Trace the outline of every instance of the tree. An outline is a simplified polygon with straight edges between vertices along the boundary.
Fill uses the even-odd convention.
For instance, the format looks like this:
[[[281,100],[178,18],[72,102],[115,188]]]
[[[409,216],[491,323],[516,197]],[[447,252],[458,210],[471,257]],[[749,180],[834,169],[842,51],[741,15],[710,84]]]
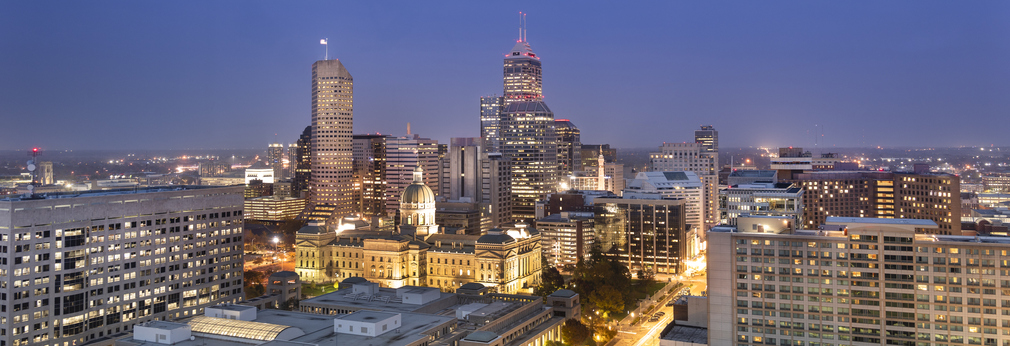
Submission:
[[[585,339],[589,337],[590,333],[589,329],[581,322],[576,319],[567,319],[561,329],[561,333],[562,339],[566,344],[575,345],[581,344]]]
[[[655,275],[653,271],[651,270],[639,270],[637,273],[638,278],[642,281],[642,284],[647,285],[652,282],[654,281]]]
[[[265,294],[265,289],[264,285],[257,283],[258,284],[246,285],[244,288],[247,300],[253,299],[261,296]]]
[[[564,278],[558,270],[554,267],[544,268],[541,277],[541,284],[535,289],[534,294],[540,296],[545,297],[564,287],[565,283]]]
[[[603,311],[610,314],[622,311],[625,305],[624,298],[620,291],[608,285],[603,285],[589,294],[590,301]]]

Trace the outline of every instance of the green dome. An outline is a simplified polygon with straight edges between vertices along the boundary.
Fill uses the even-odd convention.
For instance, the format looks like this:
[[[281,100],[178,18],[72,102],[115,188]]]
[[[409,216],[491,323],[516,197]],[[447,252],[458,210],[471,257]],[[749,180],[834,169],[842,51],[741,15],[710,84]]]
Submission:
[[[435,203],[435,195],[431,189],[423,183],[422,178],[421,180],[423,170],[419,166],[414,169],[413,176],[413,183],[405,188],[401,196],[400,202],[401,204],[410,203]]]

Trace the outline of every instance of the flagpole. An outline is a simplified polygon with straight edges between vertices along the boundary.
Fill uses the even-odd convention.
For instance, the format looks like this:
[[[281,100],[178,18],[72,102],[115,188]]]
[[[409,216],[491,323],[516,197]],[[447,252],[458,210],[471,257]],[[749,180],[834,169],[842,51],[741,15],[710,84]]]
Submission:
[[[328,37],[326,40],[326,44],[324,45],[325,53],[324,60],[328,60]]]

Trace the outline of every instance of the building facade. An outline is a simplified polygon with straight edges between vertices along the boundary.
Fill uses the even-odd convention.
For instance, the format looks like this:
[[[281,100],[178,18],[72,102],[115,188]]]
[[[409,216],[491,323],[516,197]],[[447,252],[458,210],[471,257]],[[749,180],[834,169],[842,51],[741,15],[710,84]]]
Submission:
[[[559,176],[567,176],[571,175],[575,172],[582,170],[580,130],[568,119],[555,119],[555,132],[558,138],[557,142],[558,156],[558,172]]]
[[[639,172],[634,179],[630,181],[622,196],[631,198],[642,195],[659,194],[664,198],[677,198],[685,200],[685,221],[689,230],[704,232],[704,186],[696,173],[689,171],[677,171],[675,172]]]
[[[364,217],[377,216],[387,216],[386,203],[386,188],[387,184],[386,177],[387,168],[386,141],[390,136],[378,134],[353,135],[353,155],[354,197],[357,211]]]
[[[689,231],[685,222],[686,202],[681,199],[663,198],[656,193],[651,199],[635,198],[637,199],[599,197],[594,199],[595,241],[606,255],[619,261],[633,272],[644,270],[659,274],[679,275],[685,268],[684,259],[692,257],[690,254],[697,251],[692,243],[696,243],[694,232]]]
[[[806,229],[824,223],[827,217],[835,216],[843,217],[910,218],[931,220],[937,223],[937,229],[923,230],[930,233],[956,235],[960,235],[960,180],[958,176],[942,173],[877,172],[870,171],[808,171],[801,173],[791,173],[792,179],[784,181],[796,184],[804,189],[804,220]]]
[[[1010,321],[1007,317],[1004,290],[1010,283],[1002,273],[1008,273],[1006,255],[1010,249],[1010,243],[999,237],[970,237],[917,234],[923,229],[936,228],[936,223],[925,220],[829,217],[822,230],[775,233],[760,233],[717,227],[709,233],[710,253],[731,253],[735,256],[708,256],[709,345],[935,345],[1000,345],[1010,343]]]
[[[445,234],[435,222],[435,193],[423,183],[423,171],[417,166],[413,173],[413,182],[404,189],[399,202],[401,219],[398,232],[377,231],[367,227],[357,229],[343,224],[326,226],[320,222],[312,223],[298,231],[296,238],[296,263],[295,270],[305,282],[331,282],[352,277],[361,277],[378,282],[383,286],[396,288],[406,285],[419,285],[439,288],[445,291],[452,291],[467,283],[476,282],[502,293],[530,292],[539,284],[541,268],[541,232],[522,224],[505,229],[492,229],[479,235]]]
[[[720,210],[722,214],[721,224],[736,225],[736,219],[742,215],[787,216],[791,218],[793,227],[803,225],[802,218],[804,209],[803,200],[803,189],[797,185],[786,183],[777,184],[771,183],[736,184],[727,189],[720,191]]]
[[[352,187],[352,140],[353,118],[353,78],[340,61],[335,59],[316,61],[312,67],[312,101],[311,106],[312,118],[311,203],[316,210],[311,214],[311,218],[322,219],[353,214]]]
[[[650,153],[651,160],[650,165],[650,171],[688,171],[695,172],[701,179],[704,187],[703,196],[703,231],[718,223],[719,214],[718,209],[718,151],[713,151],[701,143],[663,143],[657,152]],[[700,140],[705,141],[704,136]],[[707,132],[703,130],[699,132]]]
[[[0,200],[0,275],[3,279],[0,340],[7,345],[58,345],[81,344],[132,329],[135,325],[150,321],[184,317],[202,313],[204,308],[221,303],[236,303],[243,300],[242,186],[212,187],[178,186],[171,189],[129,189],[53,196],[43,199],[8,198]]]
[[[537,229],[542,233],[542,250],[547,259],[549,264],[559,268],[576,265],[579,261],[588,259],[590,249],[594,243],[594,218],[592,212],[563,212],[553,214],[537,220]]]
[[[309,183],[311,179],[312,160],[311,139],[311,126],[307,126],[296,143],[295,154],[296,159],[293,164],[295,166],[292,184],[293,195],[305,198],[309,197]]]

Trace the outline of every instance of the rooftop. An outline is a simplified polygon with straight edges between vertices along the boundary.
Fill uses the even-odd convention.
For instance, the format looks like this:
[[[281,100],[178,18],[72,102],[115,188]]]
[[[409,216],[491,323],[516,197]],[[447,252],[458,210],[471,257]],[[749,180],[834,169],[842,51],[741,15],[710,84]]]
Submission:
[[[176,185],[171,186],[161,186],[142,188],[133,188],[106,190],[83,191],[65,192],[45,193],[36,198],[25,198],[19,195],[14,195],[1,199],[0,201],[21,201],[47,199],[79,198],[138,194],[164,192],[205,190],[207,189],[224,188],[220,186]]]
[[[403,303],[401,298],[397,297],[395,289],[380,287],[378,289],[378,294],[370,297],[363,294],[353,294],[353,288],[348,287],[329,293],[303,300],[299,303],[304,306],[307,305],[321,307],[339,307],[351,310],[379,310],[389,312],[401,312],[401,313],[418,311],[431,304],[436,304],[444,299],[452,299],[455,295],[451,293],[440,292],[440,298],[422,305],[407,304]]]
[[[729,177],[746,177],[750,178],[757,177],[764,177],[771,178],[776,177],[777,171],[773,170],[735,170],[730,173]]]
[[[706,328],[693,327],[689,326],[676,325],[660,337],[662,338],[660,339],[701,344],[707,344],[708,340],[708,334]]]
[[[349,314],[338,317],[338,319],[343,320],[361,322],[376,322],[384,320],[390,318],[394,317],[399,314],[394,313],[382,312],[365,310],[361,310]]]
[[[898,225],[912,225],[927,228],[935,228],[939,226],[933,220],[911,219],[896,219],[874,218],[842,217],[827,217],[825,224],[875,224]]]

